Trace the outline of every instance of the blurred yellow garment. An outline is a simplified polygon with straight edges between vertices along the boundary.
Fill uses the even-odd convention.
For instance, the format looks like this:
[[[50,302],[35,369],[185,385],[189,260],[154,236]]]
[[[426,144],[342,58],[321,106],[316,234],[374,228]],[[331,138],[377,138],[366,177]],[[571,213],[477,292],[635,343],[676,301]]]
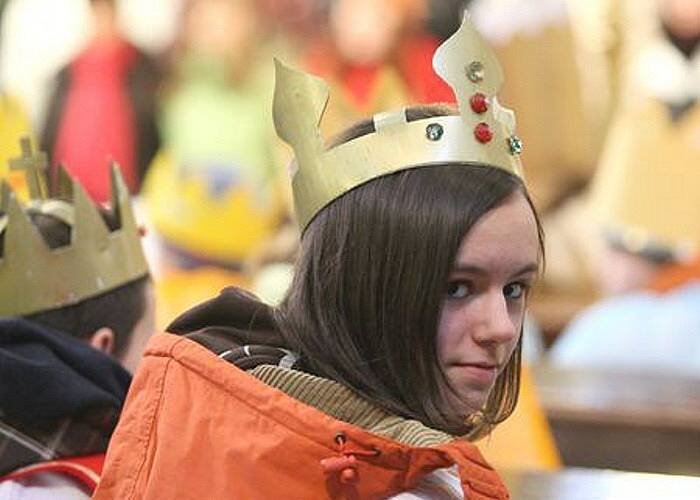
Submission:
[[[211,196],[209,182],[205,177],[191,176],[185,181],[167,153],[159,153],[151,167],[143,189],[144,202],[155,227],[165,239],[176,247],[204,260],[224,262],[242,262],[257,250],[278,225],[285,206],[281,197],[261,204],[250,185],[242,184],[229,189],[225,196]]]
[[[30,124],[28,119],[21,105],[17,100],[6,94],[0,92],[0,179],[6,180],[13,189],[15,193],[19,193],[22,198],[26,197],[27,191],[25,177],[22,172],[14,172],[9,169],[9,160],[21,156],[20,143],[20,138],[24,136],[32,136]]]
[[[247,287],[247,280],[242,274],[233,272],[217,267],[202,267],[192,270],[168,269],[163,276],[156,280],[155,285],[157,310],[156,317],[156,323],[158,331],[163,331],[178,316],[198,304],[217,296],[222,289],[228,286]]]
[[[258,62],[234,79],[227,69],[226,60],[193,50],[185,53],[177,64],[170,90],[163,101],[160,121],[163,138],[163,152],[156,157],[143,186],[143,197],[153,225],[169,246],[191,256],[196,262],[235,267],[252,256],[274,231],[284,216],[286,206],[279,184],[281,170],[279,160],[275,155],[275,138],[271,112],[272,94],[272,65],[266,51],[262,50],[254,56]]]
[[[497,426],[491,435],[477,442],[477,445],[489,463],[497,470],[558,470],[561,466],[561,460],[547,420],[538,398],[534,380],[527,366],[522,366],[521,383],[519,400],[515,412],[503,423]]]

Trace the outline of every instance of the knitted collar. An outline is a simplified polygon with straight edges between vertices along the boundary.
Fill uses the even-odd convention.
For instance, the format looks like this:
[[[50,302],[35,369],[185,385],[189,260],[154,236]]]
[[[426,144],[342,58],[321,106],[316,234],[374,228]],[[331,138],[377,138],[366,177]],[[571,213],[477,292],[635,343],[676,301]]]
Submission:
[[[362,428],[367,431],[393,440],[408,446],[420,447],[435,446],[456,439],[451,435],[428,427],[418,421],[397,416],[361,398],[355,393],[340,383],[296,370],[270,365],[260,365],[247,372],[266,384],[279,390],[299,401],[313,407],[339,420]]]

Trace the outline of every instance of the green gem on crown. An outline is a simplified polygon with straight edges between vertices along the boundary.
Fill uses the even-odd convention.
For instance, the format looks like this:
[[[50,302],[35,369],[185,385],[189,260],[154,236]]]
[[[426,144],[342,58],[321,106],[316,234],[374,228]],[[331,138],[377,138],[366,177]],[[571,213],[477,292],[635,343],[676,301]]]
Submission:
[[[513,135],[508,138],[508,143],[510,154],[514,155],[518,155],[522,153],[523,147],[523,143],[521,139],[515,135]]]

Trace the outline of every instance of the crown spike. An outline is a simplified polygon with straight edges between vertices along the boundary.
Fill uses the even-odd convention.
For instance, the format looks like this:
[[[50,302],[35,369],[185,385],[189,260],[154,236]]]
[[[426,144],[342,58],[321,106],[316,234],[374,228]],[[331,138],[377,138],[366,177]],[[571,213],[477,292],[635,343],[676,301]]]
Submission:
[[[494,98],[504,82],[503,71],[494,53],[470,21],[469,15],[466,11],[460,28],[437,49],[433,58],[433,67],[435,71],[452,89],[457,99],[461,113],[467,123],[471,123],[471,107],[470,100],[475,93],[479,92],[490,98]]]
[[[57,198],[67,201],[72,201],[73,197],[73,181],[64,164],[59,164],[56,170],[56,183],[55,194]]]
[[[516,125],[516,121],[515,114],[512,110],[503,106],[498,102],[497,98],[494,97],[493,102],[494,100],[493,112],[496,119],[498,121],[505,126],[509,133],[512,133],[515,129]]]
[[[72,245],[76,247],[91,248],[101,251],[105,249],[109,246],[109,230],[103,218],[94,204],[78,181],[74,179],[73,184],[73,204],[75,208],[75,224],[73,228],[72,239]]]
[[[325,147],[319,126],[327,105],[329,97],[329,88],[322,79],[288,67],[275,58],[275,73],[276,83],[273,104],[273,114],[275,126],[278,135],[294,149],[299,165],[313,163],[315,158],[322,153]]]
[[[129,191],[125,181],[121,172],[121,168],[117,162],[112,162],[110,167],[111,187],[111,209],[117,218],[120,228],[127,228],[136,227],[136,223],[130,201]]]

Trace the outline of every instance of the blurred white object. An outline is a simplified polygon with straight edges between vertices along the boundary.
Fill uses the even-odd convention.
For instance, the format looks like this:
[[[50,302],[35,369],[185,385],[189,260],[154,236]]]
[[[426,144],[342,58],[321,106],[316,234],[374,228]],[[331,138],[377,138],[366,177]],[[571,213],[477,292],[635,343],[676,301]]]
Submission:
[[[91,24],[88,0],[10,0],[5,10],[2,21],[0,47],[0,86],[22,99],[36,130],[43,124],[44,111],[52,78],[60,68],[68,62],[84,45],[88,38]]]
[[[639,87],[647,96],[657,97],[667,102],[680,103],[687,100],[700,98],[700,51],[696,51],[690,60],[665,39],[658,39],[651,43],[633,60],[630,71],[631,85]]]
[[[183,6],[184,0],[118,0],[120,25],[126,37],[141,48],[150,53],[156,53],[161,52],[169,47],[175,38],[179,18]]]
[[[560,366],[590,368],[640,369],[668,373],[700,375],[700,282],[694,281],[667,293],[661,294],[647,291],[632,293],[603,300],[581,313],[560,336],[549,353],[549,362]]]
[[[519,34],[534,34],[552,25],[565,25],[568,21],[568,10],[566,0],[474,0],[469,6],[468,10],[474,23],[489,41],[498,45],[505,44],[513,37]]]

